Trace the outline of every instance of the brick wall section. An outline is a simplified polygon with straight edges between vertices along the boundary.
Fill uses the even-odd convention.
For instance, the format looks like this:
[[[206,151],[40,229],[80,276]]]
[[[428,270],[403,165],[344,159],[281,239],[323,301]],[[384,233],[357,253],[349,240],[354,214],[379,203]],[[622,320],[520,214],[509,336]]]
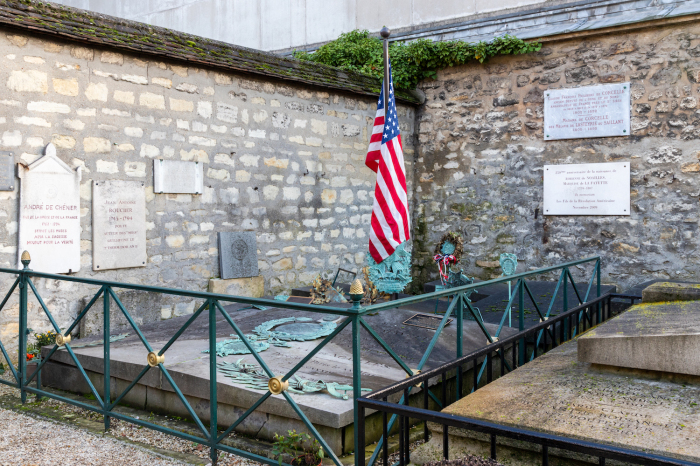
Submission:
[[[414,272],[417,283],[438,277],[430,257],[435,243],[445,231],[454,229],[462,233],[465,240],[464,270],[483,279],[500,274],[497,261],[500,253],[513,252],[520,258],[519,271],[595,255],[603,256],[603,281],[625,286],[656,278],[699,280],[698,225],[700,112],[698,108],[700,72],[700,27],[684,25],[642,30],[628,35],[611,35],[549,43],[536,55],[493,59],[487,66],[473,65],[450,68],[439,73],[437,80],[421,83],[428,101],[420,108],[416,164],[415,221],[417,258]],[[593,163],[631,160],[631,191],[632,215],[625,217],[542,217],[542,168],[544,164]],[[543,90],[625,81],[631,81],[632,115],[632,136],[545,142],[543,138]]]
[[[55,143],[59,157],[72,167],[85,167],[81,186],[82,266],[79,276],[205,291],[209,278],[218,276],[217,231],[255,230],[257,234],[260,273],[265,277],[267,293],[273,294],[310,283],[319,273],[343,268],[358,269],[364,264],[375,177],[363,164],[376,107],[376,97],[334,92],[303,85],[186,66],[22,35],[6,30],[0,33],[0,150],[14,151],[17,161],[27,165],[40,157],[47,142]],[[148,267],[92,273],[91,193],[93,180],[144,180],[147,188]],[[204,163],[204,195],[153,194],[153,160],[160,158]],[[16,267],[19,189],[12,193],[0,191],[0,212],[4,226],[0,231],[0,267]],[[76,316],[88,289],[40,280],[39,288],[62,326]],[[413,107],[399,106],[410,183],[412,168]],[[167,301],[158,304],[162,319],[194,311],[195,302]],[[17,303],[0,315],[0,340],[16,335]],[[39,320],[36,304],[32,304],[29,326],[36,330],[48,329],[46,320]],[[8,289],[8,278],[2,276],[0,289]]]

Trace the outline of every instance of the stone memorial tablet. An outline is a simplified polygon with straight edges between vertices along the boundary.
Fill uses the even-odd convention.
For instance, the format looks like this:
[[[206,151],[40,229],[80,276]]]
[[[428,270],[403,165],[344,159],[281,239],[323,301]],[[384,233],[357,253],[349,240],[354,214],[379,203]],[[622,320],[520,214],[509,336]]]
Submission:
[[[4,152],[0,151],[0,191],[14,191],[15,182],[14,163],[14,154],[10,152]]]
[[[154,160],[154,193],[201,194],[203,191],[203,164],[196,162],[162,160]]]
[[[630,136],[630,83],[619,83],[613,84],[575,88],[551,90],[544,91],[544,140],[550,140],[620,136]]]
[[[253,277],[258,275],[257,250],[256,237],[254,232],[219,232],[218,238],[221,278],[226,279]]]
[[[93,181],[93,271],[135,267],[145,267],[147,258],[146,243],[146,221],[145,190],[144,183],[139,181],[131,181],[111,180],[111,181]]]
[[[544,165],[544,215],[630,215],[630,162],[615,163]]]
[[[56,156],[56,150],[52,143],[45,148],[45,155],[27,167],[19,164],[18,175],[21,181],[20,186],[18,268],[22,268],[20,257],[23,251],[28,251],[31,256],[31,270],[48,273],[72,273],[80,270],[80,194],[81,166],[74,170]]]

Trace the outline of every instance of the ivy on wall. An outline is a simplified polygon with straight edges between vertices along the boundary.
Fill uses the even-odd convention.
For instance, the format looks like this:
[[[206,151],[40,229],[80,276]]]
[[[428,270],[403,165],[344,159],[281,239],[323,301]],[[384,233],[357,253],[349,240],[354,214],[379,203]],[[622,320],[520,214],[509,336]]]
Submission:
[[[413,89],[423,79],[436,77],[437,71],[444,68],[461,65],[475,60],[482,63],[492,57],[499,55],[511,55],[524,54],[539,51],[541,47],[540,43],[524,41],[512,36],[506,35],[487,42],[470,43],[458,41],[434,42],[428,39],[421,39],[409,43],[395,42],[390,44],[390,54],[395,87],[402,89]],[[383,47],[382,40],[371,36],[367,30],[355,30],[340,36],[337,40],[324,45],[312,53],[297,51],[293,55],[300,60],[316,62],[373,76],[379,79],[383,79]]]

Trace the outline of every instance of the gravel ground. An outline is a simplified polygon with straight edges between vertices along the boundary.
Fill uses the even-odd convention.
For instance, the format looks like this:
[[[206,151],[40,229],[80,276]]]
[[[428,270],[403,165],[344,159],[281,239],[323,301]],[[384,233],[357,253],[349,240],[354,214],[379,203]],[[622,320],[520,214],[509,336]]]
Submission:
[[[36,418],[29,415],[0,408],[0,465],[42,465],[53,466],[57,463],[83,465],[93,465],[166,466],[188,464],[182,462],[160,457],[145,449],[119,440],[124,438],[137,443],[175,452],[195,455],[208,462],[209,450],[197,444],[123,421],[112,419],[110,432],[111,436],[97,435],[69,424],[71,418],[80,418],[102,422],[102,416],[90,411],[50,399],[44,399],[40,405],[60,408],[66,423],[55,422]],[[219,459],[218,466],[259,466],[260,464],[240,457],[224,453]],[[0,383],[0,396],[10,396],[19,399],[19,391]],[[7,370],[0,378],[12,380],[11,373]],[[34,401],[34,395],[29,400]]]

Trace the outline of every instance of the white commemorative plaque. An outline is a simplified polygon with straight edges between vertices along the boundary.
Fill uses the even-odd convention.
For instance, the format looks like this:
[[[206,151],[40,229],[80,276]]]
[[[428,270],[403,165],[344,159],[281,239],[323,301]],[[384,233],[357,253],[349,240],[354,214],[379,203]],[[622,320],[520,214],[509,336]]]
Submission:
[[[147,258],[146,243],[146,220],[145,191],[144,182],[134,181],[110,180],[112,181],[93,181],[93,270],[98,271],[112,269],[136,267],[145,267]]]
[[[74,170],[57,157],[54,145],[50,143],[45,150],[45,155],[27,167],[20,163],[18,171],[20,187],[18,268],[22,268],[21,255],[24,250],[29,251],[31,258],[31,270],[48,273],[71,273],[78,272],[81,266],[80,249],[80,183],[82,172],[81,166]]]
[[[202,194],[203,190],[203,164],[196,162],[178,161],[164,160],[154,160],[154,193],[161,193],[188,194]]]
[[[609,163],[550,165],[544,165],[544,215],[630,215],[630,165],[628,161],[618,163]]]
[[[552,90],[544,90],[544,140],[550,140],[623,136],[630,136],[630,83],[617,83],[613,84]]]

